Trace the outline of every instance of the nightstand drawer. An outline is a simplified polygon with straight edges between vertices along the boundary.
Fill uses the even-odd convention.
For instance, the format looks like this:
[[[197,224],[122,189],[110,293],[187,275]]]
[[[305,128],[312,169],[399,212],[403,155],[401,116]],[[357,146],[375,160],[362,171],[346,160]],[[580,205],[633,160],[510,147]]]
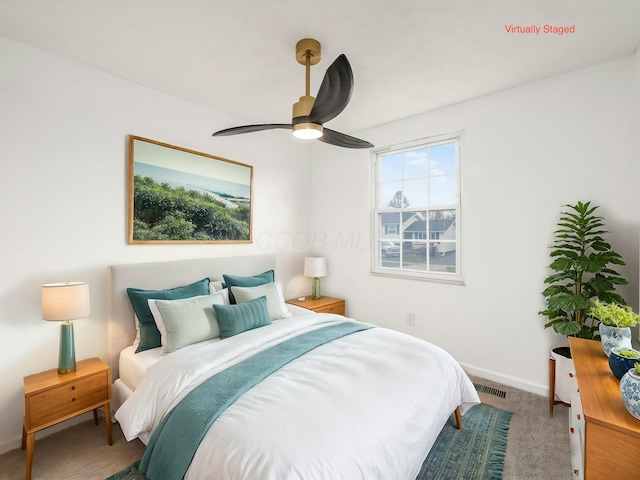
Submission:
[[[33,394],[28,397],[28,424],[26,428],[30,429],[59,419],[109,399],[107,371],[90,376]]]
[[[329,305],[315,309],[316,313],[331,313],[335,314],[344,315],[345,313],[345,306],[344,302],[340,302],[342,303],[337,303]]]

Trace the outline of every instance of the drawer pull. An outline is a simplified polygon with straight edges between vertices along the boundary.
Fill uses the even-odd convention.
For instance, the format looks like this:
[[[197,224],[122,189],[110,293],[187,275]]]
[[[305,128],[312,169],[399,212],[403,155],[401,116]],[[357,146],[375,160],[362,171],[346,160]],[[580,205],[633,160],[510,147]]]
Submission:
[[[76,400],[75,396],[73,399],[72,397],[72,402],[75,402]]]
[[[72,391],[76,389],[76,386],[72,386],[71,389]]]
[[[571,426],[570,431],[571,433],[575,433],[573,426],[572,428]]]
[[[579,414],[577,414],[577,419],[580,420],[581,419],[581,415]]]
[[[574,374],[573,376],[573,373],[570,372],[569,375],[570,378],[573,378]]]

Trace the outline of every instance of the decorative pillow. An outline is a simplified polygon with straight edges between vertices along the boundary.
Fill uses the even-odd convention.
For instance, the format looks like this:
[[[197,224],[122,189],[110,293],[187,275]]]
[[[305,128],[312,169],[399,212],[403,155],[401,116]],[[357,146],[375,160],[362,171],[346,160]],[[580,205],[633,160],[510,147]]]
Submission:
[[[210,293],[212,294],[222,290],[227,287],[223,281],[213,281],[213,279],[210,283]]]
[[[216,317],[212,307],[213,304],[224,304],[224,297],[220,292],[213,295],[207,295],[175,300],[155,300],[151,298],[148,302],[162,338],[162,353],[170,353],[188,345],[220,336],[220,331]]]
[[[137,347],[139,345],[140,339],[140,325],[138,320],[137,315],[134,314],[134,322],[136,330],[136,336],[133,343],[133,346]]]
[[[167,330],[162,316],[156,304],[157,301],[180,302],[184,300],[197,299],[203,298],[207,299],[206,306],[210,307],[212,313],[211,303],[218,303],[229,305],[228,292],[226,288],[225,290],[209,295],[200,296],[177,300],[167,300],[149,299],[148,301],[149,307],[161,336],[161,345],[164,346],[167,344]],[[218,296],[214,302],[213,297],[217,295]],[[219,297],[223,297],[221,302]],[[219,330],[217,336],[219,336]],[[217,319],[216,324],[217,326]]]
[[[161,336],[156,326],[148,304],[148,298],[168,300],[186,298],[202,295],[207,295],[209,292],[209,279],[206,278],[202,280],[189,285],[163,290],[147,290],[132,288],[128,288],[127,292],[131,302],[132,306],[140,324],[140,340],[135,353],[161,346]]]
[[[219,323],[221,339],[225,339],[243,332],[270,324],[269,316],[266,297],[259,298],[235,305],[221,305],[213,304],[213,308]]]
[[[286,306],[282,293],[282,288],[280,282],[273,282],[268,284],[252,287],[246,287],[232,286],[231,290],[238,304],[252,300],[260,297],[265,296],[267,301],[267,307],[271,321],[291,316]]]
[[[245,277],[222,274],[226,285],[230,290],[232,286],[248,287],[257,286],[269,283],[274,282],[274,270],[269,270],[258,275]],[[230,300],[231,304],[235,304],[236,302],[232,291],[230,291]]]

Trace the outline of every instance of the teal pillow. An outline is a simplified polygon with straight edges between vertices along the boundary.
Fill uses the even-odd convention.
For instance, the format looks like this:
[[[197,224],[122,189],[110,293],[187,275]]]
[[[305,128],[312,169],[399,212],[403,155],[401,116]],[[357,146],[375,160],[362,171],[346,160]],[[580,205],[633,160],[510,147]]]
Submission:
[[[250,301],[234,305],[221,305],[213,304],[213,308],[217,317],[220,330],[220,338],[225,339],[243,332],[271,324],[269,316],[266,297],[263,296]]]
[[[258,275],[252,276],[246,276],[222,275],[227,288],[229,288],[229,297],[232,304],[236,303],[231,287],[235,286],[244,287],[252,287],[274,282],[274,270],[268,270]]]
[[[147,350],[161,346],[161,336],[148,305],[148,299],[170,300],[186,298],[209,294],[209,286],[210,280],[206,278],[202,280],[189,285],[163,290],[147,290],[132,288],[127,288],[127,293],[139,322],[140,330],[140,340],[135,353]]]

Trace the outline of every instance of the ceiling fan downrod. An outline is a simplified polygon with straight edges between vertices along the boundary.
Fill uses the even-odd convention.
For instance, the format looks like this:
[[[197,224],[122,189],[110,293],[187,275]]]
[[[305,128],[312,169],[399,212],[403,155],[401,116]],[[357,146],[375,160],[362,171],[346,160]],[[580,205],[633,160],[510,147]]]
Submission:
[[[318,63],[321,59],[321,47],[319,42],[313,39],[306,38],[299,41],[296,45],[296,58],[299,63],[305,66],[305,95],[301,97],[293,106],[292,113],[293,134],[298,138],[309,139],[313,139],[321,137],[324,129],[320,124],[308,122],[305,117],[309,116],[315,102],[315,98],[310,95],[310,66]]]

